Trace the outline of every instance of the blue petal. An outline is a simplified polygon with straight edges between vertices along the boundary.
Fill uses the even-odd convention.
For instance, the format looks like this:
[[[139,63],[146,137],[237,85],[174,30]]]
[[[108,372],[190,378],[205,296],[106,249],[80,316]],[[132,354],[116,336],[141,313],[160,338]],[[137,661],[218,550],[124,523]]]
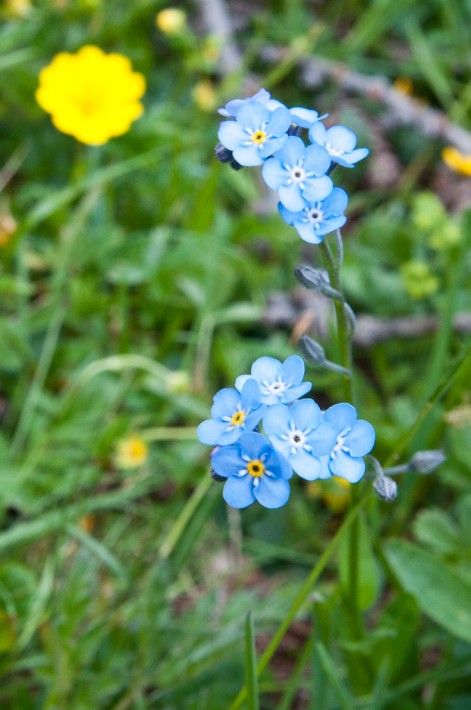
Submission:
[[[320,457],[329,454],[336,443],[337,431],[329,422],[322,420],[316,428],[307,438],[307,442],[312,448],[315,455]]]
[[[306,148],[302,139],[296,136],[290,136],[283,147],[277,155],[277,157],[281,163],[290,166],[296,165],[305,155]]]
[[[263,476],[257,480],[259,480],[258,484],[254,489],[254,494],[259,503],[265,507],[271,509],[279,508],[286,504],[290,495],[290,487],[288,481],[283,479],[273,478],[267,476]]]
[[[241,391],[240,398],[242,406],[244,410],[250,409],[254,409],[260,406],[261,399],[261,394],[259,385],[255,378],[251,377],[245,383]]]
[[[268,408],[263,418],[263,426],[266,433],[271,439],[272,436],[279,437],[289,432],[290,410],[285,404],[278,404]]]
[[[299,449],[295,455],[289,459],[294,471],[302,478],[309,481],[314,480],[318,478],[321,470],[321,466],[319,458],[309,453],[303,449]]]
[[[333,126],[327,130],[326,141],[335,151],[346,153],[350,153],[355,147],[357,140],[355,133],[346,127],[338,125],[340,126]]]
[[[344,156],[348,161],[349,163],[354,164],[366,157],[370,152],[368,148],[361,148],[354,150],[346,156]]]
[[[265,462],[266,468],[276,477],[288,480],[292,477],[293,473],[291,465],[286,457],[272,447],[271,446]]]
[[[200,442],[207,445],[215,446],[220,438],[226,430],[228,426],[228,422],[224,422],[219,419],[209,419],[200,423],[197,429],[197,436]]]
[[[291,387],[282,394],[281,401],[284,404],[288,404],[300,398],[310,391],[312,387],[312,383],[308,382],[305,382],[299,385]],[[280,401],[280,399],[277,400]]]
[[[247,379],[250,379],[251,375],[241,375],[236,378],[235,385],[235,387],[240,393]]]
[[[305,187],[303,194],[304,199],[307,200],[316,202],[325,198],[332,192],[333,187],[333,183],[330,177],[326,176],[314,178],[308,178],[305,182]]]
[[[327,130],[323,124],[319,121],[316,121],[311,127],[309,131],[309,139],[313,142],[323,146],[326,140],[326,136]]]
[[[241,428],[242,428],[244,432],[249,432],[256,428],[263,416],[265,412],[266,407],[263,405],[258,407],[255,411],[247,415]]]
[[[273,134],[277,136],[280,136],[288,130],[291,124],[291,115],[288,109],[284,107],[281,107],[274,110],[271,114],[266,129],[267,133]]]
[[[256,500],[254,495],[253,484],[253,477],[247,474],[247,475],[240,477],[232,476],[228,478],[224,486],[223,493],[224,500],[232,507],[241,509],[250,505]]]
[[[322,205],[322,210],[324,214],[335,215],[342,215],[346,208],[348,203],[348,194],[341,188],[335,187],[330,194],[324,201]]]
[[[298,221],[294,223],[294,225],[300,237],[305,241],[309,243],[316,244],[322,242],[322,236],[318,233],[313,224],[308,222],[302,221]]]
[[[260,103],[252,100],[245,103],[237,112],[237,122],[244,127],[248,128],[252,131],[256,131],[259,130],[262,124],[269,121],[270,113],[267,108]]]
[[[266,381],[270,382],[275,381],[278,377],[282,368],[282,365],[280,361],[274,358],[267,356],[262,356],[254,362],[251,368],[251,375],[260,381]]]
[[[289,410],[290,416],[294,421],[296,429],[304,430],[309,427],[314,428],[318,426],[321,420],[321,411],[318,405],[311,399],[306,399],[294,403]]]
[[[283,167],[278,158],[279,154],[278,152],[277,158],[271,158],[264,163],[262,170],[262,175],[264,180],[269,187],[274,190],[278,190],[280,186],[288,180],[289,176],[288,172]]]
[[[227,430],[220,435],[216,443],[221,446],[227,446],[235,443],[241,436],[244,432],[243,426],[229,427],[231,426],[226,424]]]
[[[311,110],[301,107],[292,107],[290,111],[293,123],[299,126],[304,128],[308,128],[314,123],[319,120],[319,115],[315,110]]]
[[[347,220],[346,216],[342,216],[338,217],[333,217],[329,219],[324,220],[318,223],[317,228],[317,235],[322,238],[323,236],[343,227]]]
[[[231,417],[233,413],[239,409],[240,405],[240,395],[235,388],[223,388],[214,395],[213,401],[213,405],[211,409],[211,413],[212,417],[219,418],[225,416]]]
[[[289,210],[280,202],[278,204],[278,210],[281,216],[287,224],[292,225],[297,221],[301,219],[304,215],[304,211],[293,212]]]
[[[265,159],[272,155],[280,150],[286,141],[288,136],[284,135],[277,138],[270,138],[265,141],[262,145],[260,149],[260,153],[261,157]]]
[[[233,150],[234,159],[241,165],[246,166],[257,166],[262,164],[263,162],[259,145],[251,143],[250,145],[240,145]]]
[[[218,138],[222,145],[232,151],[249,138],[240,125],[234,121],[226,121],[221,123],[218,132]]]
[[[242,470],[246,469],[246,464],[240,454],[240,447],[236,445],[221,447],[215,450],[211,457],[211,463],[212,467],[217,474],[226,477],[232,476],[237,474]]]
[[[258,459],[271,447],[267,439],[259,433],[251,432],[243,435],[240,439],[238,443],[241,452],[247,455],[251,460]]]
[[[278,189],[279,198],[281,202],[288,210],[295,211],[300,211],[305,207],[305,202],[303,198],[298,184],[293,182],[291,185],[280,185]]]
[[[356,421],[357,416],[355,407],[347,403],[339,403],[329,408],[323,415],[326,420],[332,424],[339,433],[342,431],[352,429]]]
[[[318,477],[320,479],[327,479],[332,477],[332,473],[329,467],[330,457],[328,454],[327,456],[323,456],[319,457],[320,459],[320,469]]]
[[[305,372],[305,364],[301,357],[293,355],[287,358],[282,365],[281,372],[281,379],[285,382],[295,384],[301,383]]]
[[[306,157],[304,165],[304,169],[309,172],[313,172],[315,176],[319,177],[325,174],[329,168],[331,163],[331,157],[325,148],[319,145],[313,144],[306,147]]]
[[[362,458],[351,457],[341,450],[336,453],[335,459],[331,460],[329,466],[333,474],[346,479],[351,483],[356,483],[361,479],[365,471],[365,464]]]
[[[358,420],[352,429],[345,438],[344,442],[350,453],[354,457],[367,455],[372,449],[375,442],[375,431],[372,425],[368,422],[364,420]]]

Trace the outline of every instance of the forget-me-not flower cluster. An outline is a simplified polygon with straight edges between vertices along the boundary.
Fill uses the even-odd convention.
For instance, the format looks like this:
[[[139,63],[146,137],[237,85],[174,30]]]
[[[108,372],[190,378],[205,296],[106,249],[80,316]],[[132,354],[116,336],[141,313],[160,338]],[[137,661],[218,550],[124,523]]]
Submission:
[[[237,377],[234,388],[224,388],[215,395],[210,419],[203,421],[197,429],[198,438],[202,443],[216,447],[211,456],[212,468],[219,481],[225,479],[223,497],[228,504],[236,508],[244,508],[256,501],[268,508],[279,508],[287,503],[290,493],[289,481],[294,473],[309,481],[337,476],[354,483],[360,480],[365,470],[364,456],[372,450],[375,439],[375,432],[371,424],[363,420],[358,420],[355,408],[347,403],[335,404],[324,412],[313,399],[299,399],[311,390],[312,384],[304,381],[305,366],[301,357],[294,355],[281,362],[274,358],[265,356],[258,359],[252,364],[251,373]]]
[[[321,116],[314,110],[301,107],[288,108],[264,89],[260,90],[250,98],[230,100],[219,112],[226,120],[220,124],[218,136],[220,141],[216,154],[221,161],[229,163],[235,168],[246,166],[262,166],[262,176],[267,185],[278,193],[280,215],[287,223],[293,226],[304,241],[316,244],[321,242],[325,235],[342,227],[346,221],[344,213],[348,200],[347,194],[342,188],[335,187],[330,175],[335,165],[350,168],[369,154],[368,148],[356,148],[356,135],[349,128],[339,125],[326,128],[322,121],[327,116]],[[308,144],[300,136],[303,130],[307,131]]]

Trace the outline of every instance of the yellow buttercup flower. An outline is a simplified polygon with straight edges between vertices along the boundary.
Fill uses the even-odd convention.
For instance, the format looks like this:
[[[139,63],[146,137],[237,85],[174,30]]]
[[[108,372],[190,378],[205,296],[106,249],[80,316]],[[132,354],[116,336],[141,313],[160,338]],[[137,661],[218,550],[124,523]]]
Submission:
[[[442,156],[443,160],[448,167],[455,172],[468,176],[471,176],[471,155],[463,155],[456,148],[449,146],[442,150]]]
[[[115,461],[118,468],[126,469],[137,468],[145,464],[148,458],[149,449],[147,443],[137,435],[133,435],[121,440],[117,444]]]
[[[53,124],[59,131],[73,136],[81,142],[90,145],[102,145],[112,138],[128,132],[132,122],[141,116],[143,107],[139,100],[143,96],[146,86],[145,79],[140,73],[132,71],[131,63],[127,57],[116,53],[106,54],[98,47],[88,45],[83,47],[75,54],[64,52],[57,54],[51,63],[42,70],[39,75],[40,85],[35,95],[38,103],[44,110],[51,114]]]

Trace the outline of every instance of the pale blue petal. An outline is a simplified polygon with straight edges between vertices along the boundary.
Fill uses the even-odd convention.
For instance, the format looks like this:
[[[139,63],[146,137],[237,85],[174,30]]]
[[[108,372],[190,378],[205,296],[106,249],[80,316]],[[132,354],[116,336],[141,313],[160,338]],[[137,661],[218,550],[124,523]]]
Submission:
[[[353,428],[356,421],[356,409],[351,404],[345,403],[339,403],[329,408],[324,414],[324,418],[333,425],[334,428],[339,432]]]
[[[292,477],[292,468],[287,458],[271,447],[269,453],[265,461],[265,466],[272,474],[279,478],[282,478],[287,480]]]
[[[345,190],[341,188],[335,187],[330,194],[324,201],[322,205],[322,210],[324,214],[336,215],[342,215],[346,208],[348,203],[348,196]]]
[[[267,108],[257,101],[248,101],[242,106],[240,108],[237,113],[237,122],[244,127],[248,128],[252,131],[256,131],[260,129],[261,125],[269,120],[270,114]]]
[[[315,110],[311,110],[301,107],[292,107],[290,111],[293,123],[299,126],[304,128],[308,128],[314,123],[319,120],[319,115]]]
[[[253,478],[248,474],[242,477],[230,476],[224,485],[223,494],[224,500],[232,507],[241,509],[250,505],[256,500],[254,495],[253,486]]]
[[[206,445],[215,446],[218,442],[219,439],[226,430],[228,426],[228,422],[224,422],[219,419],[209,419],[200,423],[197,429],[197,436],[200,442]]]
[[[326,138],[327,129],[325,127],[320,121],[316,121],[311,127],[309,131],[309,139],[314,142],[320,145],[324,145]]]
[[[241,375],[236,378],[235,385],[235,387],[240,393],[247,379],[250,379],[251,375]]]
[[[322,242],[322,236],[318,234],[315,229],[313,224],[305,221],[298,221],[294,223],[294,225],[300,237],[305,241],[309,243],[316,244]]]
[[[290,458],[290,462],[295,472],[304,479],[310,481],[317,479],[321,470],[321,466],[319,458],[310,454],[303,449],[299,449],[296,454],[296,455]]]
[[[257,408],[260,404],[260,396],[261,398],[260,388],[255,378],[252,377],[247,379],[241,391],[240,396],[241,403],[244,410]]]
[[[240,395],[235,388],[223,388],[214,395],[213,401],[213,405],[211,409],[211,413],[212,417],[219,418],[225,416],[231,417],[233,413],[239,409],[240,405]]]
[[[278,158],[279,154],[278,153],[277,158],[271,158],[263,164],[262,173],[263,178],[266,183],[271,189],[276,190],[289,179],[289,173],[283,168]]]
[[[211,457],[211,463],[212,467],[217,474],[221,476],[227,477],[238,474],[242,470],[246,469],[246,464],[241,457],[240,452],[240,447],[236,445],[234,446],[229,446],[221,447],[214,451]]]
[[[290,496],[290,487],[287,480],[280,479],[267,476],[263,476],[257,480],[259,480],[258,486],[254,487],[254,494],[259,503],[265,507],[271,509],[276,509],[281,507],[286,504]]]
[[[355,133],[349,129],[343,126],[335,126],[327,129],[326,142],[335,150],[344,153],[350,153],[355,147],[357,140]]]
[[[269,437],[276,436],[278,437],[289,432],[290,413],[290,409],[286,405],[281,404],[275,405],[268,408],[263,418],[263,426],[266,432]]]
[[[297,183],[293,183],[290,185],[280,185],[278,192],[279,198],[282,203],[288,210],[295,211],[301,211],[305,205],[305,201],[301,195],[300,189]]]
[[[240,124],[234,121],[226,121],[221,123],[218,132],[218,138],[222,145],[232,151],[245,141],[249,140],[249,137]]]
[[[337,431],[330,423],[322,419],[316,429],[311,433],[309,435],[306,442],[311,446],[315,455],[320,457],[329,454],[336,443]]]
[[[255,429],[264,415],[266,407],[263,405],[257,407],[255,411],[247,415],[241,428],[246,432],[249,432]]]
[[[368,156],[369,152],[370,152],[368,148],[361,148],[354,150],[350,153],[344,157],[350,162],[348,163],[354,164]]]
[[[281,378],[284,382],[294,384],[299,384],[303,379],[305,371],[305,364],[301,357],[297,355],[292,355],[287,358],[282,365],[281,370]]]
[[[305,155],[306,148],[302,139],[296,136],[290,136],[283,147],[277,155],[277,157],[281,163],[291,167],[297,164]]]
[[[265,437],[258,433],[252,432],[243,435],[238,442],[241,452],[247,455],[251,460],[260,458],[270,447],[269,443]]]
[[[296,429],[304,430],[309,427],[313,428],[318,426],[321,420],[321,410],[315,401],[311,399],[306,399],[294,403],[289,410],[290,416],[294,421]]]
[[[312,383],[308,382],[305,382],[299,385],[291,387],[282,394],[281,401],[282,403],[287,404],[296,400],[303,396],[312,389]],[[280,401],[280,399],[277,400]]]
[[[227,430],[221,434],[217,442],[218,445],[223,446],[227,446],[235,443],[241,436],[244,430],[242,426],[231,427],[226,424]]]
[[[351,483],[356,483],[363,477],[365,470],[365,461],[361,458],[351,457],[341,450],[336,453],[335,459],[331,460],[329,466],[333,474],[341,477],[347,480]]]
[[[305,200],[316,202],[325,199],[332,191],[333,187],[333,183],[330,177],[326,176],[315,178],[310,178],[305,181],[305,188],[303,192],[303,196]]]
[[[353,457],[363,456],[369,453],[373,448],[375,441],[375,431],[372,425],[368,422],[364,420],[358,420],[355,424],[353,428],[344,439],[344,443]]]
[[[246,166],[257,166],[262,164],[263,160],[261,156],[261,152],[258,144],[252,143],[248,145],[240,145],[233,150],[234,159],[241,165]]]
[[[329,455],[325,456],[318,457],[320,458],[320,469],[318,477],[320,479],[327,479],[332,477],[332,473],[329,468],[330,456]]]
[[[326,149],[319,145],[313,144],[306,147],[306,157],[304,165],[304,169],[309,172],[313,172],[318,177],[319,177],[325,174],[329,168],[331,163],[331,158]]]
[[[280,150],[288,138],[287,134],[277,138],[269,138],[261,145],[260,150],[260,154],[263,159],[267,158]]]
[[[270,356],[263,356],[255,360],[251,368],[251,375],[260,381],[265,380],[269,382],[275,381],[278,377],[282,368],[282,365],[280,361]]]
[[[286,132],[289,128],[291,124],[291,116],[289,110],[284,107],[280,107],[271,112],[266,129],[267,133],[279,136]]]
[[[338,217],[333,217],[329,219],[319,222],[317,226],[317,234],[321,237],[343,227],[347,220],[346,216],[342,216]]]
[[[304,211],[293,212],[289,210],[280,202],[278,204],[278,210],[281,216],[287,224],[292,225],[297,221],[301,219],[304,215]]]

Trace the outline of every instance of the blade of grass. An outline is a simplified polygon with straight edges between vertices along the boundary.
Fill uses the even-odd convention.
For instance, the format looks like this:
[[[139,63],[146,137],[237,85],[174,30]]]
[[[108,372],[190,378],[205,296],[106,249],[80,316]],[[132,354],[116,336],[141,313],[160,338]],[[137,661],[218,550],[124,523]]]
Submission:
[[[252,612],[248,611],[245,622],[245,672],[247,692],[247,704],[249,710],[259,710],[259,695],[257,669],[257,663],[255,643],[255,636]]]

